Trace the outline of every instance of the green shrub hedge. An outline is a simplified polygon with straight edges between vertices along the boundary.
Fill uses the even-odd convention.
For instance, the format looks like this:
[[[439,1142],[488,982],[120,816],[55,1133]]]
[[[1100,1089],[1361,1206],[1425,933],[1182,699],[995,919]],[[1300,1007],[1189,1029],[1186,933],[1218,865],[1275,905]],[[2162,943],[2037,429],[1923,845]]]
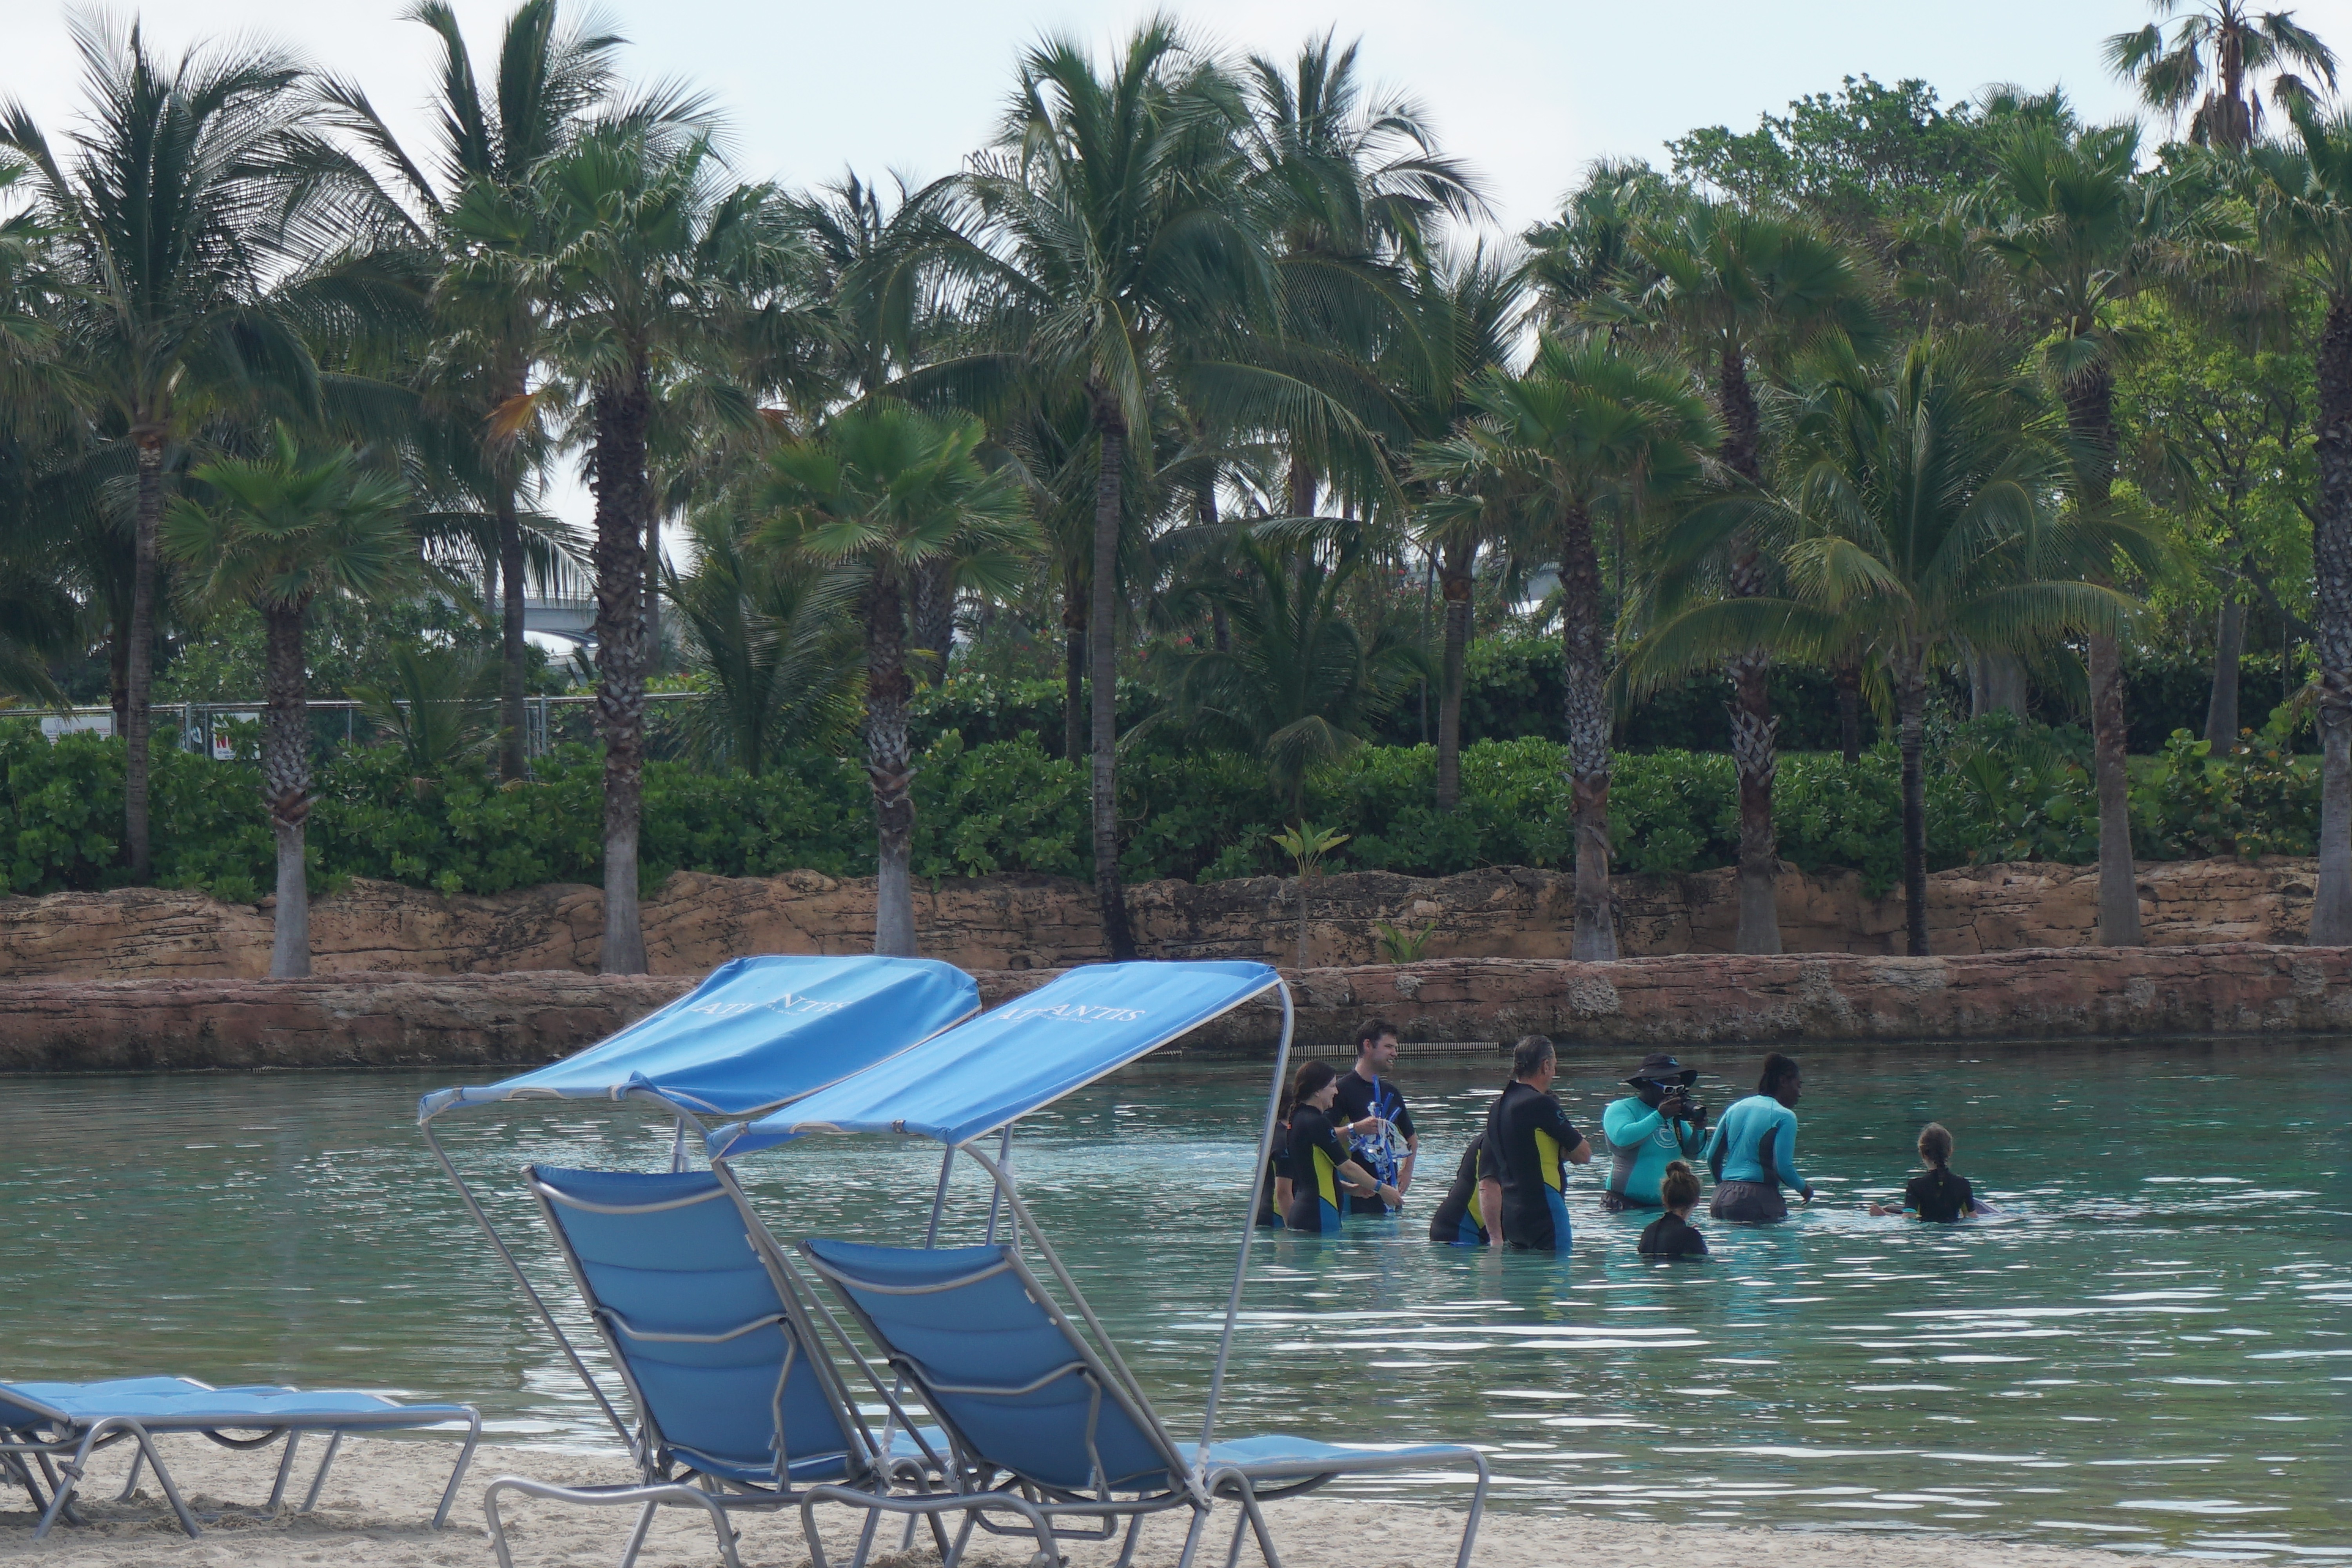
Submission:
[[[363,875],[457,894],[601,878],[601,770],[592,749],[568,745],[540,760],[531,781],[507,785],[478,772],[416,780],[388,748],[346,750],[321,766],[309,843],[317,887]],[[1336,866],[1436,876],[1497,864],[1563,868],[1573,861],[1563,747],[1521,737],[1465,746],[1460,809],[1435,811],[1433,748],[1370,746],[1311,779],[1305,807],[1311,819],[1351,835]],[[749,877],[807,867],[835,876],[871,874],[874,852],[868,788],[855,761],[800,752],[758,778],[660,761],[647,764],[640,855],[648,889],[677,868]],[[1086,876],[1090,868],[1086,769],[1049,754],[1026,732],[973,746],[951,729],[931,742],[916,775],[915,873],[925,878],[1022,873]],[[1942,730],[1927,775],[1930,866],[2029,858],[2087,864],[2096,853],[2095,801],[2078,736],[1997,719]],[[2148,858],[2313,852],[2318,814],[2316,772],[2276,723],[2252,745],[2219,759],[2184,731],[2133,767],[2135,853]],[[1208,879],[1280,872],[1284,861],[1268,839],[1288,813],[1255,757],[1147,745],[1122,758],[1120,810],[1126,877]],[[121,748],[87,734],[47,744],[29,721],[0,723],[0,842],[10,891],[30,893],[117,885],[121,800]],[[268,889],[272,857],[254,768],[161,747],[155,752],[153,816],[157,881],[249,902]],[[1721,753],[1663,751],[1620,755],[1612,795],[1612,835],[1622,871],[1675,874],[1734,864],[1738,821],[1730,761]],[[1880,891],[1899,879],[1899,763],[1885,744],[1850,766],[1833,752],[1784,756],[1776,794],[1782,858],[1808,872],[1851,867]]]

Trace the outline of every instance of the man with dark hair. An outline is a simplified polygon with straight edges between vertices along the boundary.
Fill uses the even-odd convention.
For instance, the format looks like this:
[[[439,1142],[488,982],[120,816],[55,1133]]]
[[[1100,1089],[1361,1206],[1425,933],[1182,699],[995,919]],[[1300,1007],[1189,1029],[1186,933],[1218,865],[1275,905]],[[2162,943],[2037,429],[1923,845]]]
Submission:
[[[1341,1075],[1333,1113],[1342,1137],[1349,1138],[1357,1161],[1401,1196],[1410,1186],[1418,1148],[1413,1121],[1402,1094],[1388,1076],[1393,1069],[1400,1047],[1396,1026],[1377,1016],[1360,1023],[1355,1036],[1356,1058],[1353,1069]],[[1391,1212],[1380,1197],[1354,1195],[1349,1200],[1352,1214],[1381,1215]],[[1392,1152],[1390,1127],[1405,1146],[1401,1156]]]
[[[1586,1163],[1591,1160],[1591,1142],[1569,1121],[1563,1108],[1549,1090],[1557,1074],[1556,1051],[1548,1037],[1534,1034],[1517,1041],[1513,1057],[1513,1078],[1488,1113],[1478,1190],[1492,1244],[1567,1253],[1572,1236],[1565,1199],[1565,1163]]]
[[[1793,1108],[1801,1097],[1801,1079],[1796,1060],[1776,1052],[1767,1056],[1757,1092],[1727,1109],[1707,1143],[1705,1154],[1717,1184],[1709,1212],[1713,1219],[1759,1224],[1785,1219],[1788,1212],[1781,1187],[1801,1191],[1801,1201],[1811,1203],[1814,1189],[1799,1173],[1793,1158],[1798,1125]]]

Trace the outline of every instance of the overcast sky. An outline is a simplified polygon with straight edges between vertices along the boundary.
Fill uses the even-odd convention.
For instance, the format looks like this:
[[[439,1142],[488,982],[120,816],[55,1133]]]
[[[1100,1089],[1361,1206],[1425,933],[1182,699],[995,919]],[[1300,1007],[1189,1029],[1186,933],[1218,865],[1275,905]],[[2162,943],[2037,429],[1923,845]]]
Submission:
[[[1743,130],[1801,93],[1834,88],[1844,74],[1924,78],[1952,96],[2004,79],[2037,89],[2059,82],[2095,117],[2126,112],[2128,100],[2098,62],[2099,40],[2147,17],[2142,0],[1983,0],[1959,6],[1896,0],[1664,0],[1647,5],[1566,0],[1197,0],[1167,8],[1201,36],[1234,48],[1287,56],[1306,36],[1333,26],[1360,41],[1370,78],[1416,94],[1451,148],[1484,171],[1507,225],[1515,229],[1545,214],[1582,167],[1602,154],[1661,155],[1662,142],[1695,126],[1723,122]],[[746,174],[807,184],[845,168],[936,176],[991,134],[1020,47],[1050,31],[1107,42],[1153,8],[1132,0],[618,0],[603,8],[632,41],[625,65],[636,76],[685,78],[711,89],[730,114],[735,160]],[[383,110],[411,115],[424,95],[432,53],[425,28],[400,20],[401,0],[152,0],[140,9],[155,41],[173,51],[200,37],[245,32],[272,37],[363,82]],[[52,128],[70,114],[79,75],[61,5],[11,0],[0,91],[26,101]],[[2299,19],[2352,50],[2352,0],[2321,0],[2300,6]],[[512,0],[455,0],[484,58]]]
[[[2090,118],[2129,113],[2129,97],[2099,63],[2100,40],[2148,16],[2144,0],[1977,0],[1962,6],[1906,0],[1192,0],[1166,8],[1204,40],[1286,58],[1306,37],[1333,26],[1360,42],[1369,78],[1416,95],[1447,146],[1484,174],[1504,226],[1514,232],[1554,210],[1559,196],[1596,157],[1633,154],[1664,163],[1662,142],[1696,126],[1721,123],[1744,131],[1798,95],[1835,88],[1845,74],[1925,79],[1953,98],[1996,81],[2064,88]],[[900,170],[920,180],[947,173],[993,132],[1019,49],[1049,32],[1107,44],[1155,7],[1126,0],[614,0],[603,11],[632,42],[624,68],[639,79],[682,78],[709,89],[730,114],[731,157],[745,176],[815,184],[851,167],[871,177]],[[173,52],[200,38],[242,33],[270,37],[366,86],[380,109],[417,133],[434,53],[425,28],[399,19],[404,0],[152,0],[140,10],[155,44]],[[40,0],[5,0],[8,48],[0,64],[0,93],[23,100],[53,133],[70,123],[79,72],[61,6]],[[453,0],[486,66],[511,0]],[[2306,0],[2297,18],[2352,54],[2352,0]]]

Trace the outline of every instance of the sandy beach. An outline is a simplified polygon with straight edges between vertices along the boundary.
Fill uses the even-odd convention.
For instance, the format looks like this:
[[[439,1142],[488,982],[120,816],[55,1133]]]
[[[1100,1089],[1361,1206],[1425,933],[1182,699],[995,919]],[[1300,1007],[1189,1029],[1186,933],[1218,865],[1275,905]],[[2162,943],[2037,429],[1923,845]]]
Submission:
[[[353,1440],[343,1447],[316,1513],[269,1519],[262,1514],[277,1453],[233,1455],[195,1438],[160,1440],[191,1507],[221,1514],[199,1541],[184,1537],[149,1473],[131,1501],[114,1503],[130,1460],[123,1447],[93,1461],[87,1527],[60,1527],[37,1543],[21,1489],[0,1501],[0,1560],[71,1568],[493,1568],[481,1508],[482,1487],[503,1473],[562,1482],[612,1482],[630,1479],[618,1460],[512,1447],[481,1449],[446,1531],[426,1528],[455,1450],[434,1442]],[[1549,1568],[1561,1563],[1655,1563],[1680,1568],[1750,1568],[1759,1561],[1801,1568],[2119,1568],[2151,1559],[1979,1540],[1652,1525],[1573,1514],[1488,1512],[1474,1560],[1486,1568]],[[1277,1548],[1296,1568],[1429,1568],[1452,1563],[1462,1519],[1458,1510],[1309,1497],[1271,1506]],[[616,1563],[631,1515],[624,1509],[589,1510],[509,1498],[505,1505],[517,1568],[583,1568]],[[719,1560],[711,1531],[700,1515],[666,1510],[639,1561],[646,1568],[711,1568]],[[740,1515],[744,1568],[798,1568],[810,1561],[794,1515]],[[1184,1525],[1172,1514],[1148,1531],[1138,1562],[1147,1568],[1171,1568]],[[1003,1540],[977,1548],[966,1561],[996,1568],[1025,1564],[1027,1550]],[[1082,1546],[1069,1550],[1072,1568],[1108,1568],[1114,1550]],[[879,1562],[903,1568],[939,1561],[928,1544]],[[836,1514],[827,1545],[850,1543],[848,1515]],[[1206,1563],[1222,1563],[1225,1532],[1219,1530]],[[298,1464],[298,1493],[310,1471]]]

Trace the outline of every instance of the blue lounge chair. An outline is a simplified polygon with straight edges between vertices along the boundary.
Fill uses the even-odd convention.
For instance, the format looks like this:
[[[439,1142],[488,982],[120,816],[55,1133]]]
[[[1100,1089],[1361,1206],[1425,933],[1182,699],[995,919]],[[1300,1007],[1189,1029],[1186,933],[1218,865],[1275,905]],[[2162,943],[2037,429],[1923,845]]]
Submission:
[[[36,1382],[0,1384],[0,1457],[6,1473],[25,1488],[40,1516],[33,1538],[43,1538],[59,1518],[81,1523],[73,1502],[93,1453],[129,1438],[139,1447],[120,1498],[131,1496],[142,1464],[152,1464],[170,1504],[190,1538],[201,1534],[197,1517],[186,1505],[153,1442],[156,1433],[200,1433],[223,1447],[248,1449],[286,1443],[267,1507],[273,1515],[282,1503],[301,1436],[314,1432],[331,1433],[330,1444],[301,1507],[313,1509],[343,1436],[352,1432],[420,1427],[463,1421],[467,1435],[433,1522],[443,1526],[480,1436],[478,1410],[465,1405],[404,1405],[372,1394],[340,1390],[308,1391],[271,1386],[216,1388],[188,1378],[148,1377],[85,1384]]]
[[[572,1488],[501,1475],[485,1491],[488,1528],[500,1568],[512,1568],[498,1501],[506,1491],[592,1506],[638,1505],[640,1511],[620,1564],[631,1568],[660,1505],[698,1508],[710,1517],[727,1568],[740,1568],[729,1510],[773,1510],[799,1505],[811,1483],[824,1483],[852,1498],[944,1474],[948,1450],[944,1436],[891,1422],[887,1458],[816,1334],[810,1309],[825,1310],[728,1183],[709,1171],[652,1174],[529,1166],[527,1181],[635,1406],[635,1429],[618,1423],[641,1472],[636,1483]]]
[[[1450,1444],[1371,1449],[1277,1436],[1212,1442],[1196,1461],[1177,1447],[1081,1300],[1077,1307],[1100,1346],[1099,1352],[1011,1245],[908,1249],[810,1237],[799,1248],[840,1295],[877,1347],[944,1427],[954,1451],[956,1491],[936,1496],[887,1496],[822,1486],[810,1489],[802,1509],[814,1568],[826,1563],[814,1524],[814,1504],[831,1500],[912,1516],[964,1513],[953,1549],[941,1548],[946,1568],[952,1568],[976,1524],[995,1532],[1034,1534],[1043,1563],[1057,1562],[1055,1540],[1108,1540],[1129,1520],[1119,1568],[1132,1561],[1143,1516],[1184,1507],[1194,1512],[1181,1562],[1190,1564],[1214,1498],[1232,1497],[1242,1504],[1226,1563],[1237,1562],[1244,1527],[1254,1531],[1269,1568],[1280,1563],[1259,1504],[1310,1490],[1339,1476],[1467,1463],[1478,1476],[1456,1563],[1467,1568],[1489,1481],[1487,1463],[1475,1449]],[[1020,1526],[993,1524],[989,1512],[1018,1514]],[[1076,1530],[1060,1521],[1097,1521]]]

